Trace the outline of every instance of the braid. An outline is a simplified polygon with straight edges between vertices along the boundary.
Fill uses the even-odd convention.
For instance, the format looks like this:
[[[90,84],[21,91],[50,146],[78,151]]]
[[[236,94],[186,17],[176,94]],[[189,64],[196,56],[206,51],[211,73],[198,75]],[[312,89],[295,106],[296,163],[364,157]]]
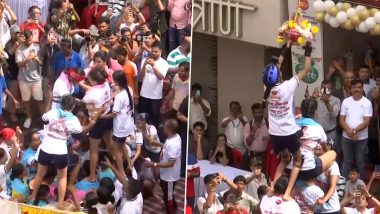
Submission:
[[[133,113],[134,109],[134,102],[130,91],[128,86],[126,87],[125,88],[125,89],[128,95],[130,106],[132,110]]]

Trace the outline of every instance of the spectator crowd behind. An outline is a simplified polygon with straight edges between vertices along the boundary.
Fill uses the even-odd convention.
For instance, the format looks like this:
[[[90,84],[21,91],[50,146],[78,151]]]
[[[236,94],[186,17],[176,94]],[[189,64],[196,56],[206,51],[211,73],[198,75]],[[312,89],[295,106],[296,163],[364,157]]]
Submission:
[[[0,0],[0,56],[1,60],[0,77],[0,102],[2,106],[0,122],[0,172],[0,182],[1,198],[46,208],[102,214],[125,213],[143,213],[144,202],[151,200],[155,204],[160,204],[161,212],[172,214],[177,210],[183,210],[181,204],[177,205],[179,194],[175,185],[183,184],[186,161],[187,124],[191,49],[191,0],[162,0],[128,1],[100,0],[90,1],[66,0],[36,1]]]

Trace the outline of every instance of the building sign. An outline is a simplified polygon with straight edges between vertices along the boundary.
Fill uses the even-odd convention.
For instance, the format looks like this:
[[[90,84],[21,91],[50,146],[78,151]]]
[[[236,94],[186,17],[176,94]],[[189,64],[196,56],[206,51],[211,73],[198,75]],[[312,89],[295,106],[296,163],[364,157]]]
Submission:
[[[374,7],[380,8],[380,0],[358,0],[352,1],[354,0],[349,1],[351,0],[347,0],[343,2],[347,2],[357,5],[361,5],[365,6]]]
[[[201,23],[202,30],[208,32],[215,33],[219,32],[223,35],[227,36],[234,33],[236,38],[241,38],[241,28],[242,24],[241,15],[242,11],[255,11],[257,7],[244,4],[240,2],[235,1],[231,0],[195,0],[193,7],[194,13],[199,15],[194,17],[193,22],[194,27]]]
[[[319,87],[324,77],[323,66],[323,35],[322,28],[321,24],[316,22],[312,5],[315,0],[289,0],[288,3],[289,13],[289,17],[294,17],[297,7],[297,3],[301,10],[303,18],[309,21],[320,29],[320,31],[312,42],[313,49],[312,56],[312,61],[311,70],[309,74],[300,82],[300,85],[296,92],[295,98],[296,106],[300,106],[302,100],[306,97],[311,97],[312,93],[315,88]],[[304,66],[304,56],[303,58],[304,51],[302,47],[298,46],[292,46],[292,64],[293,72],[297,73],[303,70]]]

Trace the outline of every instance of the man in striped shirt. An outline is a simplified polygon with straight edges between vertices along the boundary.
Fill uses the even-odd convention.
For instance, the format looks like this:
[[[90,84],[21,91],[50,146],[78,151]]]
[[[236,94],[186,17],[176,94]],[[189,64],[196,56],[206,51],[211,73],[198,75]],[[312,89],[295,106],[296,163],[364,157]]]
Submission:
[[[179,65],[184,61],[189,62],[191,61],[191,36],[189,33],[184,35],[183,41],[182,45],[181,45],[175,49],[171,52],[170,53],[167,58],[167,61],[169,65],[169,74],[173,75],[177,73]]]

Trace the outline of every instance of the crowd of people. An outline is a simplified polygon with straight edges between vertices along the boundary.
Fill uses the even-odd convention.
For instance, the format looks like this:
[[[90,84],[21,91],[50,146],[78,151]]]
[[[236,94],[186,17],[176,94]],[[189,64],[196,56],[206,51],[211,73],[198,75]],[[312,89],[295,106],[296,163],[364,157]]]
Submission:
[[[86,1],[84,7],[78,7],[82,1],[70,0],[34,1],[0,0],[0,53],[1,63],[0,76],[1,82],[0,103],[5,110],[1,111],[0,178],[0,197],[4,200],[9,200],[41,207],[51,207],[56,209],[98,214],[125,213],[142,214],[144,200],[155,197],[154,186],[161,186],[163,198],[157,201],[165,205],[166,213],[173,214],[177,209],[174,191],[177,181],[184,177],[186,169],[186,155],[188,104],[191,46],[191,0],[148,0],[126,1],[104,0]]]
[[[291,42],[282,47],[280,57],[274,57],[273,62],[264,67],[263,82],[266,87],[262,103],[256,103],[251,106],[253,120],[248,120],[242,111],[240,103],[236,101],[229,103],[230,114],[219,123],[225,132],[217,135],[215,144],[207,135],[207,118],[211,113],[210,103],[202,97],[200,84],[193,84],[191,90],[189,126],[191,132],[189,140],[187,204],[196,213],[261,213],[265,214],[278,213],[344,213],[348,214],[359,213],[377,213],[380,209],[378,182],[380,178],[379,154],[379,135],[378,121],[380,71],[375,59],[362,64],[357,72],[345,65],[350,63],[342,57],[334,59],[325,74],[321,85],[310,94],[306,95],[300,106],[299,113],[295,106],[294,97],[301,80],[309,74],[312,62],[311,58],[312,48],[309,42],[304,47],[304,69],[287,80],[282,78],[281,64],[290,54]],[[226,176],[231,170],[205,175],[197,163],[201,160],[209,160],[211,164],[216,164],[246,170],[246,174],[239,175],[230,180]],[[199,183],[195,192],[195,178],[204,183],[205,190]]]

